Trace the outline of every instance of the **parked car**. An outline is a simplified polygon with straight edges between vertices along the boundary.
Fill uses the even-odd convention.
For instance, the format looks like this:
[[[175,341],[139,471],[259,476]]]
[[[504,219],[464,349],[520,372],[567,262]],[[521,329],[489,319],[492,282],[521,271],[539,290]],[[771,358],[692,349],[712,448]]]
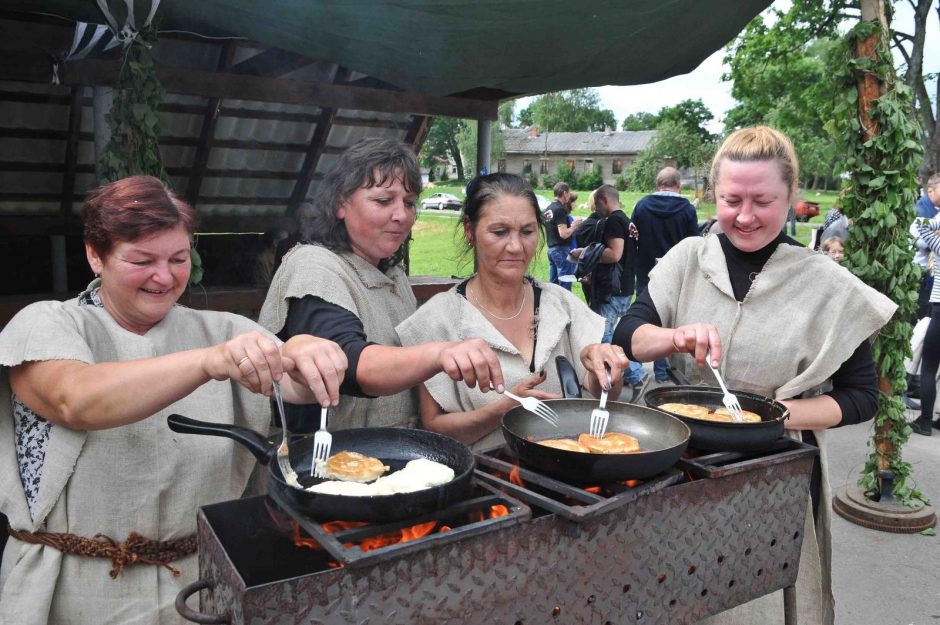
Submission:
[[[795,211],[797,221],[804,222],[808,222],[810,218],[819,215],[819,204],[815,202],[801,201],[796,204]]]
[[[433,208],[438,210],[447,209],[461,210],[463,206],[462,200],[452,194],[440,192],[441,193],[435,193],[428,197],[422,200],[420,204],[422,209],[428,209]]]

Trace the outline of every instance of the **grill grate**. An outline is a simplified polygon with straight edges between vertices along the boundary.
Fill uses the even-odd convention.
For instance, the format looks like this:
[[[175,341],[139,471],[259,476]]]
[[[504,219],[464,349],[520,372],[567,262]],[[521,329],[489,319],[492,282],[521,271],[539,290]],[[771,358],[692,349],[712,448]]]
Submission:
[[[542,475],[518,464],[518,459],[507,451],[505,446],[475,454],[478,467],[486,467],[490,472],[479,469],[475,470],[478,479],[484,480],[532,505],[557,514],[571,521],[582,522],[616,509],[631,502],[644,495],[657,492],[682,480],[683,474],[678,470],[670,469],[654,477],[633,486],[618,482],[597,485],[599,493],[587,490],[583,487]],[[514,484],[509,477],[514,471],[525,485]]]
[[[681,458],[675,465],[696,478],[719,478],[773,465],[784,463],[818,454],[818,448],[787,437],[782,437],[766,450],[746,452],[716,452],[689,458]]]
[[[403,521],[385,524],[370,524],[332,532],[326,530],[321,523],[311,519],[296,511],[273,492],[269,494],[280,510],[291,518],[315,541],[338,562],[350,567],[362,566],[396,558],[402,555],[438,546],[517,524],[530,518],[532,513],[528,506],[498,491],[485,483],[476,482],[474,496],[443,510]],[[448,531],[432,533],[418,539],[392,544],[364,552],[357,543],[366,539],[432,521],[451,527]],[[468,522],[468,517],[476,511],[484,515],[495,505],[506,506],[508,514],[475,522]]]

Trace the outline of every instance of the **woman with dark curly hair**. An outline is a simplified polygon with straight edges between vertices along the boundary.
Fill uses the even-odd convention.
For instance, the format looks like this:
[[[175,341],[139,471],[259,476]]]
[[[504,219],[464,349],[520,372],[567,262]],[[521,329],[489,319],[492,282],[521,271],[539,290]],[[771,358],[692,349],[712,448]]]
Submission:
[[[284,256],[261,311],[259,322],[283,339],[306,333],[337,341],[350,363],[341,388],[342,400],[331,414],[330,429],[372,426],[414,427],[418,419],[415,385],[444,370],[451,378],[488,391],[490,386],[501,387],[503,382],[496,354],[482,339],[435,342],[401,348],[394,327],[416,310],[416,301],[401,262],[416,216],[416,199],[421,190],[421,177],[413,149],[401,141],[369,137],[347,148],[319,185],[304,245],[298,245]],[[287,415],[291,431],[316,430],[317,412],[306,406],[287,406]]]

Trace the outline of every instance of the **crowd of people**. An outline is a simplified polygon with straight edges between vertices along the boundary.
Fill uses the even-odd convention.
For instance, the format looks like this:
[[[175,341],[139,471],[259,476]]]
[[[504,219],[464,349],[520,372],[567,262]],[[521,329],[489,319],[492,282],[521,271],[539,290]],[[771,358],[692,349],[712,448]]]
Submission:
[[[412,147],[389,139],[366,139],[348,148],[319,183],[315,202],[304,207],[296,233],[267,242],[263,267],[271,283],[257,323],[229,313],[194,311],[176,304],[188,281],[196,213],[159,180],[141,175],[112,182],[92,193],[83,210],[87,260],[97,278],[74,301],[37,303],[21,311],[0,334],[0,512],[8,516],[11,530],[0,570],[0,613],[17,623],[127,622],[176,623],[175,596],[197,574],[193,535],[197,508],[244,494],[255,461],[230,441],[176,436],[166,426],[166,415],[176,412],[265,432],[274,424],[269,400],[275,380],[282,385],[291,432],[314,432],[321,405],[331,407],[330,428],[418,427],[445,434],[477,449],[501,443],[500,420],[515,405],[502,392],[543,399],[560,398],[560,381],[548,372],[557,355],[572,360],[586,391],[638,401],[649,379],[640,363],[652,362],[655,379],[666,382],[672,357],[702,366],[708,358],[733,388],[777,399],[789,408],[788,434],[818,446],[798,583],[800,623],[833,623],[828,563],[829,504],[824,430],[870,420],[878,407],[878,389],[869,338],[891,318],[897,306],[843,269],[844,238],[825,239],[822,254],[802,246],[783,232],[800,174],[791,140],[771,128],[757,127],[732,132],[716,153],[709,176],[715,194],[717,221],[709,236],[701,236],[694,206],[682,195],[678,170],[666,167],[658,174],[656,192],[643,198],[627,217],[616,188],[603,184],[588,197],[589,218],[572,218],[573,194],[566,184],[556,185],[550,211],[540,211],[535,194],[523,177],[503,173],[477,176],[468,184],[459,232],[475,273],[418,307],[401,262],[416,218],[421,179]],[[166,555],[148,564],[120,565],[99,556],[102,535],[119,542],[132,535]],[[712,618],[711,623],[770,622],[771,603],[760,599]],[[934,211],[915,227],[926,248],[940,254],[937,177],[928,189]],[[940,359],[940,312],[928,333],[923,376],[935,375]],[[530,276],[531,262],[546,243],[551,267],[548,283]],[[590,261],[583,287],[589,306],[571,292],[571,279]],[[940,311],[940,285],[928,297]],[[811,290],[793,275],[814,277]]]

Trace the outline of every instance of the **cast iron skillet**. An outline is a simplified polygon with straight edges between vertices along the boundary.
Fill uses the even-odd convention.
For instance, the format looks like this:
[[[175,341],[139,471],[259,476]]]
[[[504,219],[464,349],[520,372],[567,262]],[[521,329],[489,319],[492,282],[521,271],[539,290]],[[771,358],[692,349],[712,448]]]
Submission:
[[[707,421],[674,414],[691,428],[690,446],[697,449],[716,451],[754,451],[769,448],[783,433],[785,420],[789,415],[787,408],[779,402],[753,393],[731,390],[738,398],[742,408],[760,415],[761,423],[736,423]],[[722,399],[723,394],[720,388],[703,386],[667,386],[648,391],[645,396],[645,403],[654,409],[665,403],[697,404],[712,411],[723,406]]]
[[[502,429],[510,449],[525,464],[538,471],[564,480],[594,484],[606,482],[649,478],[674,465],[688,444],[690,432],[686,425],[674,417],[657,410],[620,402],[608,402],[607,406],[610,416],[607,430],[629,434],[639,440],[642,451],[631,454],[599,454],[574,452],[552,448],[533,442],[553,438],[578,438],[579,433],[589,432],[591,411],[599,405],[596,400],[575,398],[545,401],[561,416],[561,425],[556,428],[535,415],[518,406],[505,414],[502,421]],[[580,387],[573,369],[566,359],[559,356],[556,362],[566,397],[580,397]]]
[[[351,521],[382,522],[408,519],[443,509],[469,496],[475,460],[470,449],[454,439],[428,431],[399,428],[360,428],[333,432],[332,452],[354,451],[380,459],[394,471],[401,468],[410,460],[423,458],[438,462],[454,469],[455,477],[450,483],[410,493],[365,497],[329,495],[292,488],[285,483],[276,462],[270,462],[278,445],[270,442],[260,433],[238,426],[199,421],[175,414],[167,418],[168,425],[174,432],[226,437],[241,443],[263,464],[268,466],[267,484],[269,492],[274,492],[298,511],[320,521],[342,520]],[[313,450],[313,434],[296,438],[289,443],[291,464],[298,474],[302,485],[310,486],[323,480],[309,477]]]

